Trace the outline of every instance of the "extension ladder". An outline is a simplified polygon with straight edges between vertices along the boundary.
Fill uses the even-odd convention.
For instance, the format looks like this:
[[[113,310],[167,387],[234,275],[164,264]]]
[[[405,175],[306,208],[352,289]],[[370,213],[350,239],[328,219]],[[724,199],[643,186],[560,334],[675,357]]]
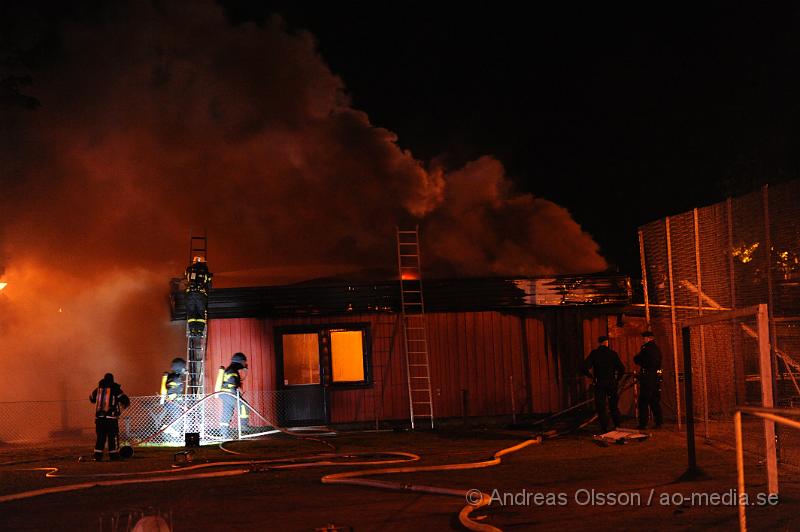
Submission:
[[[434,418],[425,312],[421,273],[419,238],[419,229],[417,225],[413,230],[402,230],[397,228],[397,247],[398,265],[401,299],[401,311],[404,339],[407,381],[409,401],[411,429],[416,428],[418,419],[427,420],[431,429],[434,427]]]

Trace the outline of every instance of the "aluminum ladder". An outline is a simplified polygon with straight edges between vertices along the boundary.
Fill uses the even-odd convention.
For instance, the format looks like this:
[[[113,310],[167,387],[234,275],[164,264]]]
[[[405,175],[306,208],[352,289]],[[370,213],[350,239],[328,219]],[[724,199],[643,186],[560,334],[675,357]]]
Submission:
[[[429,424],[430,428],[434,428],[434,414],[432,397],[426,322],[421,271],[419,239],[419,227],[417,226],[412,230],[403,230],[396,227],[398,265],[401,301],[401,311],[404,341],[411,428],[417,428],[418,420],[426,420]]]

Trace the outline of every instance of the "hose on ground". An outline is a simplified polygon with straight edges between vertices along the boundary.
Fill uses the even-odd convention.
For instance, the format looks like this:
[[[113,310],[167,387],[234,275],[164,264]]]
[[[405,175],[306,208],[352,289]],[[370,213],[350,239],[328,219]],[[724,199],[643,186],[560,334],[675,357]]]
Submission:
[[[81,490],[99,486],[105,486],[226,477],[257,471],[350,465],[386,465],[420,460],[419,455],[403,452],[383,452],[377,453],[317,454],[290,458],[212,462],[152,471],[82,475],[60,475],[57,468],[51,467],[34,469],[47,471],[45,477],[77,477],[130,476],[151,475],[142,478],[103,480],[28,491],[0,496],[0,503],[50,494]],[[474,462],[421,466],[411,466],[340,472],[323,476],[321,480],[323,484],[346,484],[385,489],[420,492],[465,498],[470,494],[468,490],[368,479],[362,478],[369,476],[424,472],[465,470],[491,467],[500,464],[504,456],[514,453],[535,444],[541,444],[544,438],[552,439],[584,427],[595,420],[597,416],[593,415],[578,425],[560,432],[552,431],[546,432],[494,453],[491,459]],[[497,532],[501,529],[488,524],[478,522],[471,517],[475,511],[491,505],[491,497],[480,491],[480,500],[467,503],[459,512],[458,517],[461,524],[471,531]],[[284,429],[278,430],[296,438],[318,441],[336,449],[332,444],[318,438],[298,435]],[[211,472],[184,474],[188,470],[234,466],[236,468]],[[360,456],[384,456],[397,458],[387,460],[347,461]],[[585,401],[548,417],[546,422],[586,404],[591,401]],[[621,392],[633,387],[632,378],[622,386]],[[223,441],[219,448],[232,454],[243,454],[225,448]],[[249,467],[242,468],[243,463]]]

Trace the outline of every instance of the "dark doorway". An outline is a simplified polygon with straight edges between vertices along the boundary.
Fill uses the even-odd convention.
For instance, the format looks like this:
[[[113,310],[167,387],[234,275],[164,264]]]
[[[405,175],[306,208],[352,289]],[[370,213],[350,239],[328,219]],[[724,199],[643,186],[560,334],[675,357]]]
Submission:
[[[279,403],[279,416],[283,425],[309,425],[326,423],[328,418],[327,403],[322,379],[323,373],[320,357],[320,334],[316,331],[311,332],[285,332],[278,338],[278,388],[282,391]]]

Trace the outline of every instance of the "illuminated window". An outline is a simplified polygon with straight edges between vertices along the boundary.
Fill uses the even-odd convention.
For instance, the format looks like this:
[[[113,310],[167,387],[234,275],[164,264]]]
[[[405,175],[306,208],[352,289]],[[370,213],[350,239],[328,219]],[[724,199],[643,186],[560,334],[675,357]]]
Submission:
[[[286,334],[282,335],[283,358],[283,371],[284,385],[305,385],[320,384],[319,337],[317,333],[303,333],[299,334]]]
[[[331,330],[330,335],[332,374],[333,382],[346,382],[353,383],[365,381],[365,367],[364,344],[363,340],[364,334],[362,330]]]
[[[276,349],[279,367],[277,368],[278,386],[331,386],[335,388],[369,387],[371,383],[369,323],[348,323],[332,325],[299,325],[276,328]]]

